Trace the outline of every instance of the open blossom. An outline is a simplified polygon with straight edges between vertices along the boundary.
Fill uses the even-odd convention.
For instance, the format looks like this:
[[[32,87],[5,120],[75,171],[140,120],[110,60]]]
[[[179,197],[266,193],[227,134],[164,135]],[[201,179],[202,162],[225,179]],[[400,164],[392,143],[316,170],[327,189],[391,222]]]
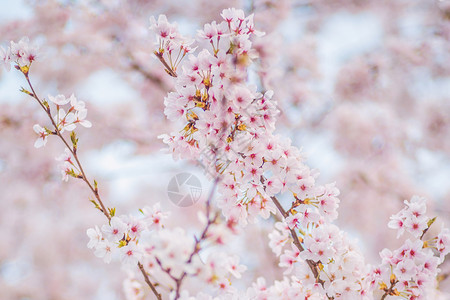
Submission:
[[[81,109],[83,110],[78,110],[75,114],[75,118],[74,123],[79,124],[87,128],[88,128],[92,127],[92,123],[89,121],[85,119],[87,115],[87,109]]]
[[[72,154],[68,148],[66,148],[64,153],[54,159],[61,162],[58,166],[61,172],[62,178],[62,180],[67,182],[69,178],[69,176],[74,176],[75,174],[75,170],[79,172],[78,168],[75,166],[72,160]]]
[[[77,100],[73,93],[68,99],[72,108],[77,111],[80,111],[85,110],[85,103],[86,102]]]
[[[145,299],[145,288],[138,280],[133,277],[129,277],[125,279],[123,283],[123,287],[126,299],[129,300],[141,300]]]
[[[2,47],[0,47],[0,69],[2,65],[8,72],[10,70],[11,66],[10,67],[11,55],[10,49],[9,47],[5,49]]]
[[[39,148],[43,146],[47,143],[47,138],[49,134],[46,129],[42,127],[38,124],[35,124],[33,127],[34,131],[39,135],[38,139],[35,142],[34,147]]]
[[[275,229],[268,235],[269,239],[269,246],[275,254],[276,256],[280,256],[281,253],[284,246],[288,241],[289,237],[289,228],[284,224],[278,221],[275,225]]]
[[[48,99],[52,102],[58,105],[64,105],[70,102],[70,98],[67,98],[63,95],[58,95],[54,97],[50,95],[48,95]]]
[[[205,24],[203,30],[198,30],[198,36],[201,38],[212,41],[215,38],[221,35],[220,33],[226,31],[223,29],[219,28],[220,24],[219,26],[214,20],[211,24]]]
[[[10,63],[15,62],[19,68],[24,67],[23,72],[27,73],[28,69],[25,67],[29,67],[33,61],[35,61],[38,56],[38,48],[35,46],[30,46],[28,37],[24,37],[18,42],[11,41],[10,46],[6,48],[0,47],[0,67],[3,66],[8,72],[11,67]]]
[[[110,263],[112,259],[113,248],[114,246],[112,243],[107,240],[102,240],[102,241],[98,243],[95,247],[94,255],[97,257],[102,258],[103,258],[104,262],[106,263]]]
[[[441,260],[443,260],[445,256],[449,253],[450,253],[450,232],[449,228],[443,228],[439,234],[436,239],[436,247],[439,252]]]
[[[169,218],[169,213],[167,212],[162,212],[160,202],[155,203],[152,207],[148,206],[144,207],[142,210],[142,212],[144,216],[144,220],[148,229],[150,230],[155,229],[157,230],[162,228],[164,224],[165,219]]]
[[[154,32],[157,35],[158,39],[157,45],[159,45],[159,49],[155,52],[163,56],[166,51],[170,56],[175,49],[179,49],[182,56],[195,50],[195,48],[190,47],[194,41],[183,36],[179,32],[176,23],[169,23],[165,15],[159,15],[158,20],[156,20],[152,15],[150,18],[150,30]]]
[[[155,32],[160,38],[165,39],[172,39],[176,37],[177,32],[177,28],[176,24],[172,24],[168,22],[167,17],[164,15],[159,15],[158,20],[156,20],[152,15],[150,18],[150,30]]]
[[[120,255],[122,263],[126,265],[136,265],[139,260],[142,259],[143,253],[142,249],[134,242],[130,242],[127,246],[120,248]]]
[[[63,95],[53,96],[49,95],[48,98],[52,103],[56,104],[57,109],[57,113],[54,118],[61,133],[66,130],[71,131],[75,129],[77,124],[79,124],[89,129],[92,125],[91,121],[86,120],[87,114],[87,110],[83,101],[78,101],[73,93],[68,99]],[[67,112],[63,107],[70,103],[70,107],[67,107]]]
[[[388,224],[388,227],[392,229],[396,229],[397,231],[397,238],[401,236],[404,232],[405,230],[404,217],[398,214],[396,215],[391,216],[390,220]]]
[[[288,274],[291,273],[294,267],[295,263],[296,263],[300,260],[299,256],[300,252],[299,249],[294,246],[292,246],[292,250],[285,250],[284,255],[283,253],[280,257],[280,261],[279,266],[287,269],[284,272],[284,274]]]
[[[232,30],[237,30],[242,24],[242,23],[245,19],[245,15],[243,11],[239,9],[234,8],[230,8],[222,11],[221,15],[222,17],[226,22]]]
[[[293,214],[286,218],[286,222],[290,229],[294,229],[297,228],[300,223],[300,220],[301,216],[297,214]]]
[[[110,225],[103,225],[101,229],[102,229],[102,231],[108,239],[113,241],[116,242],[123,238],[124,234],[128,231],[127,230],[128,227],[126,223],[122,221],[119,217],[113,217],[112,219],[111,217]]]
[[[318,232],[319,236],[314,237],[306,236],[304,243],[307,251],[302,252],[300,256],[304,259],[310,259],[314,261],[322,261],[326,262],[334,255],[336,250],[330,245],[330,240],[326,237],[324,232]]]
[[[98,244],[98,243],[102,241],[102,235],[98,226],[95,226],[95,228],[90,228],[87,230],[87,234],[90,239],[89,244],[88,242],[87,247],[91,249],[96,247]]]
[[[73,165],[67,161],[65,161],[58,165],[61,172],[62,177],[62,181],[68,182],[67,181],[70,179],[68,178],[74,174],[74,172]]]
[[[243,273],[247,268],[246,266],[242,265],[239,264],[239,258],[236,254],[235,256],[229,257],[228,258],[225,264],[226,269],[235,277],[237,278],[241,278],[242,277],[241,273]]]
[[[409,281],[412,277],[416,275],[416,271],[417,271],[415,263],[410,259],[407,259],[400,261],[395,267],[393,271],[399,281]]]
[[[137,239],[139,238],[141,233],[144,231],[145,227],[145,226],[144,222],[139,219],[133,217],[129,217],[127,221],[128,229],[128,234],[131,239]]]
[[[245,87],[241,87],[237,86],[234,90],[230,91],[230,93],[229,98],[232,99],[234,105],[239,108],[247,108],[250,103],[256,98],[254,94],[247,88]]]
[[[58,111],[58,114],[54,117],[57,121],[58,128],[60,132],[64,132],[65,130],[70,131],[74,130],[77,127],[74,123],[76,119],[74,113],[70,112],[66,113],[64,109],[60,108]]]
[[[10,42],[11,60],[15,61],[20,67],[26,66],[30,66],[32,62],[36,60],[38,53],[37,54],[38,48],[30,45],[28,37],[23,37],[20,41],[16,43],[13,41]]]
[[[73,164],[72,159],[72,154],[68,148],[65,148],[64,153],[55,158],[58,161],[63,162],[65,161],[71,163],[69,164]]]

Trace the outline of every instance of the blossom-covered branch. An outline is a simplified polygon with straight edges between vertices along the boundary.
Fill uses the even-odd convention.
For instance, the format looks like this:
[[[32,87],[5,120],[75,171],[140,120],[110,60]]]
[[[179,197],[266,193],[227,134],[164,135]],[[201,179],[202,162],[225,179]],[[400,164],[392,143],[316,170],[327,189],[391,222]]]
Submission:
[[[46,113],[53,127],[49,129],[36,124],[33,128],[39,136],[35,143],[35,147],[38,148],[45,146],[49,135],[56,135],[63,143],[66,146],[65,153],[56,158],[63,163],[61,163],[62,180],[67,181],[69,176],[81,179],[86,183],[94,195],[97,200],[91,200],[94,204],[104,215],[110,223],[115,213],[115,208],[106,208],[99,194],[97,183],[94,179],[92,184],[87,177],[77,154],[78,139],[75,134],[74,130],[78,124],[88,128],[93,125],[85,119],[87,115],[87,110],[83,101],[78,101],[73,94],[68,99],[63,95],[59,95],[55,97],[49,95],[49,99],[56,107],[57,114],[52,117],[52,110],[50,104],[45,99],[41,100],[37,94],[30,80],[29,74],[31,65],[35,60],[37,56],[37,47],[30,47],[28,38],[23,38],[17,43],[12,41],[10,47],[5,51],[2,47],[1,49],[5,56],[2,60],[5,64],[6,70],[10,69],[9,65],[11,60],[16,63],[16,68],[21,71],[25,77],[30,88],[31,92],[23,88],[21,91],[34,98]],[[137,261],[140,270],[150,288],[157,298],[161,300],[161,296],[157,291],[149,279],[147,274],[139,261]],[[71,146],[62,134],[65,131],[71,131]],[[103,244],[102,250],[106,254],[111,251],[109,244]],[[124,253],[129,256],[133,255],[133,250],[128,250]],[[67,112],[62,107],[70,103],[70,107]],[[101,237],[97,236],[98,243],[102,241]],[[90,244],[93,245],[91,240]]]
[[[250,221],[255,223],[257,214],[267,218],[270,212],[275,213],[274,204],[285,220],[277,225],[277,230],[271,236],[271,247],[279,257],[290,233],[295,249],[285,251],[280,257],[280,266],[287,268],[285,273],[291,273],[295,267],[304,275],[299,281],[302,288],[296,295],[314,295],[331,299],[346,299],[354,297],[370,298],[375,288],[370,282],[371,275],[370,266],[365,264],[363,255],[345,233],[332,223],[338,216],[339,191],[333,183],[321,187],[315,183],[318,173],[303,164],[303,158],[298,149],[292,146],[290,141],[271,133],[275,130],[276,103],[271,99],[274,92],[256,93],[256,86],[247,84],[248,68],[256,57],[252,47],[251,35],[256,32],[253,26],[253,15],[246,18],[241,10],[229,9],[222,12],[223,21],[219,24],[213,23],[205,25],[204,30],[200,31],[197,39],[209,42],[212,49],[203,48],[197,55],[188,55],[188,62],[182,66],[182,74],[177,74],[176,91],[169,94],[165,101],[167,118],[180,124],[182,130],[162,137],[175,158],[198,159],[209,174],[221,176],[219,206],[227,219],[234,220],[244,226]],[[151,25],[158,37],[159,50],[156,54],[166,68],[176,69],[166,63],[164,57],[165,50],[170,52],[173,47],[172,41],[180,35],[164,16]],[[293,199],[290,210],[286,211],[274,195],[281,193],[289,193]],[[312,282],[302,266],[312,269]],[[388,289],[381,285],[379,289],[394,293],[393,285]],[[225,138],[217,135],[224,127],[226,131]],[[169,33],[159,28],[172,28]],[[420,232],[426,229],[418,224]]]

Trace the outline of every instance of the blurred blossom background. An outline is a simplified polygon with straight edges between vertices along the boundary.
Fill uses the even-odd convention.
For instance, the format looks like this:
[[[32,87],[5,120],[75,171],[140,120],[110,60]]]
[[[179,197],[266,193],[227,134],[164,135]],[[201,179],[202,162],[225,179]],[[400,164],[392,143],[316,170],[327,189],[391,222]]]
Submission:
[[[171,21],[176,21],[182,33],[193,35],[207,22],[218,20],[222,9],[235,6],[255,15],[256,28],[266,32],[265,36],[255,41],[260,59],[253,68],[249,79],[263,90],[274,90],[281,114],[277,124],[278,132],[291,138],[307,157],[307,164],[320,171],[319,183],[336,182],[341,192],[338,225],[357,238],[369,262],[377,262],[381,248],[398,246],[394,231],[387,228],[389,216],[400,211],[405,200],[416,194],[428,198],[429,216],[438,216],[434,231],[450,221],[450,0],[310,0],[251,1],[99,0],[0,1],[0,42],[4,45],[25,35],[41,47],[39,59],[31,68],[31,77],[39,95],[74,94],[88,106],[92,129],[79,131],[79,154],[91,178],[96,178],[103,198],[121,214],[137,212],[139,208],[161,201],[163,209],[173,211],[169,222],[196,234],[198,229],[197,212],[202,209],[202,201],[188,208],[179,208],[169,201],[166,188],[172,177],[181,172],[194,173],[202,182],[202,200],[206,197],[212,185],[195,162],[173,161],[170,155],[162,153],[163,143],[156,136],[171,131],[172,124],[165,119],[163,100],[174,83],[152,55],[155,40],[149,31],[149,17],[165,13]],[[118,264],[105,264],[87,248],[86,229],[105,220],[88,200],[90,195],[85,185],[75,180],[62,181],[55,159],[64,149],[60,142],[50,138],[45,148],[35,149],[33,145],[36,136],[32,128],[35,123],[45,124],[46,116],[31,99],[18,91],[26,82],[19,72],[0,70],[0,290],[4,299],[126,299],[122,282],[125,277]],[[268,281],[283,278],[277,261],[266,244],[274,219],[251,225],[229,247],[241,254],[241,262],[250,267],[242,287],[263,273]],[[442,267],[444,275],[450,272],[448,259]],[[441,282],[441,288],[450,290],[448,279]]]

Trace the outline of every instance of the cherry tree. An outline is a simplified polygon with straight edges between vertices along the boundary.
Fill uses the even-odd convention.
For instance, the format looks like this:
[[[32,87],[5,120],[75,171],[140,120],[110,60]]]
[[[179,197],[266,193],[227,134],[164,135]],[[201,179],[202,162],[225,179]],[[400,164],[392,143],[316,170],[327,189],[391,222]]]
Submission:
[[[107,263],[120,261],[128,277],[124,283],[125,294],[130,300],[148,297],[184,299],[192,298],[293,299],[376,299],[403,298],[412,299],[445,297],[436,287],[439,280],[439,267],[448,252],[449,233],[447,228],[436,229],[435,218],[427,217],[425,198],[405,196],[404,208],[397,202],[392,204],[402,211],[390,218],[389,227],[397,230],[400,237],[406,231],[410,238],[395,246],[393,234],[384,234],[386,227],[379,229],[382,244],[395,250],[383,249],[380,253],[381,261],[370,258],[370,264],[354,238],[334,223],[344,216],[354,214],[351,209],[337,210],[347,199],[339,200],[339,184],[320,183],[319,172],[307,166],[304,153],[282,134],[275,133],[276,120],[280,119],[281,128],[290,124],[287,101],[299,92],[283,86],[300,79],[298,73],[286,68],[289,80],[274,77],[273,59],[280,55],[273,51],[278,41],[258,29],[257,20],[268,33],[276,24],[255,6],[255,15],[247,15],[240,9],[224,9],[220,20],[200,26],[196,39],[184,37],[165,15],[150,18],[150,28],[157,38],[153,54],[161,65],[158,78],[145,70],[145,64],[128,54],[126,48],[116,55],[128,57],[127,69],[137,72],[152,84],[173,86],[173,90],[158,102],[167,117],[164,128],[170,128],[161,138],[174,158],[193,162],[211,178],[211,191],[197,211],[199,215],[195,232],[191,233],[157,203],[142,207],[139,213],[118,216],[119,208],[111,206],[99,192],[98,183],[85,172],[77,151],[89,134],[77,131],[82,127],[90,128],[94,122],[86,120],[87,110],[85,102],[60,94],[43,97],[36,91],[31,77],[45,51],[45,43],[40,51],[25,38],[1,49],[2,63],[8,71],[12,62],[29,84],[21,90],[37,102],[48,118],[30,126],[36,134],[35,147],[48,147],[55,136],[66,146],[57,157],[63,180],[78,179],[90,189],[92,203],[106,218],[87,230],[89,248]],[[387,195],[399,181],[393,180],[378,187],[379,175],[367,178],[366,173],[387,171],[376,164],[397,162],[400,154],[385,148],[385,144],[395,144],[405,135],[401,121],[395,124],[395,116],[371,115],[370,105],[359,109],[343,102],[329,120],[320,121],[324,112],[302,125],[315,129],[318,121],[354,133],[364,148],[349,146],[345,136],[337,140],[337,148],[350,152],[357,150],[348,161],[348,174],[342,176],[351,182],[350,189],[357,184],[363,198],[368,185],[369,196],[376,198],[380,190]],[[379,87],[376,81],[360,61],[343,69],[336,86],[336,95],[348,101],[369,97],[397,99],[387,87]],[[273,252],[274,268],[279,275],[274,278],[246,276],[250,268],[243,263],[248,253],[238,253],[227,244],[243,238],[252,244],[252,225],[258,232],[266,232],[267,243]],[[364,141],[364,135],[371,135],[370,121],[355,118],[361,111],[375,120],[379,119],[399,129],[391,133],[387,125],[381,139]],[[142,144],[148,138],[144,125],[153,123],[147,120],[123,135]],[[374,152],[376,157],[366,165],[354,159]],[[398,74],[389,74],[381,62],[371,67],[395,79]],[[315,68],[307,58],[300,57],[299,67]],[[19,122],[24,119],[12,114],[5,119],[5,124]],[[330,8],[327,4],[315,3],[326,14]],[[438,145],[430,141],[434,148],[445,149],[445,142]],[[444,118],[438,130],[445,133]],[[401,174],[402,169],[394,166],[395,174]],[[354,130],[362,124],[365,132]],[[114,123],[121,127],[120,116]],[[98,7],[108,12],[108,5]],[[360,213],[366,219],[371,213]],[[405,7],[395,7],[399,12]]]

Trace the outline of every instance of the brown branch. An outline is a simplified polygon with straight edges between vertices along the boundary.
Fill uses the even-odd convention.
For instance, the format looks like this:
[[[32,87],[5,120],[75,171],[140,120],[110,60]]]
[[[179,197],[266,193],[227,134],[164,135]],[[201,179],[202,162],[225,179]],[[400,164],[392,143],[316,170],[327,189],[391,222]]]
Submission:
[[[308,259],[306,261],[312,272],[316,281],[317,282],[323,285],[325,283],[319,277],[318,266],[316,265],[318,264],[313,261]],[[292,229],[289,229],[292,237],[294,245],[298,248],[301,253],[305,250],[301,244],[298,237],[296,232]],[[277,198],[273,196],[272,195],[271,199],[274,203],[284,218],[287,218],[288,216],[287,212],[284,209]]]
[[[132,55],[128,53],[127,56],[129,57],[130,61],[130,66],[131,70],[135,71],[141,74],[148,80],[152,82],[157,86],[161,88],[161,90],[166,91],[170,88],[164,83],[162,79],[155,75],[144,69],[137,63],[135,59]]]
[[[88,186],[100,204],[102,213],[108,218],[108,221],[110,221],[111,217],[108,212],[101,199],[98,192],[98,189],[93,187],[89,180],[88,180],[81,163],[77,155],[76,150],[72,145],[71,147],[66,140],[62,135],[56,123],[51,114],[50,108],[43,105],[43,103],[37,95],[27,73],[24,73],[25,77],[32,91],[32,97],[37,100],[40,105],[46,112],[55,130],[54,132],[61,140],[69,150],[73,156],[81,173],[82,177],[80,177]]]
[[[389,289],[386,289],[384,294],[382,296],[380,300],[384,300],[388,295],[394,295],[394,288],[396,284],[399,281],[395,280],[393,281],[391,281],[391,287],[390,285]]]
[[[313,274],[314,278],[315,278],[317,283],[319,283],[323,286],[324,286],[324,282],[320,277],[318,263],[315,262],[309,259],[306,260],[306,261]],[[300,252],[302,252],[305,250],[301,244],[296,232],[293,229],[289,228],[290,233],[293,240],[294,245],[297,247]],[[279,211],[285,219],[288,217],[288,214],[279,201],[275,196],[271,196],[271,199]],[[260,180],[262,184],[263,182],[264,184],[265,179],[262,175]],[[333,299],[331,298],[327,295],[328,299]]]
[[[161,294],[158,293],[155,287],[151,282],[146,271],[145,270],[141,262],[138,262],[138,266],[140,270],[144,277],[145,282],[148,284],[154,294],[157,298],[159,300],[161,300],[162,299]]]
[[[165,67],[165,71],[171,76],[174,77],[178,77],[177,73],[168,65],[163,56],[163,53],[157,52],[159,51],[154,51],[154,53],[156,56],[164,66]]]

